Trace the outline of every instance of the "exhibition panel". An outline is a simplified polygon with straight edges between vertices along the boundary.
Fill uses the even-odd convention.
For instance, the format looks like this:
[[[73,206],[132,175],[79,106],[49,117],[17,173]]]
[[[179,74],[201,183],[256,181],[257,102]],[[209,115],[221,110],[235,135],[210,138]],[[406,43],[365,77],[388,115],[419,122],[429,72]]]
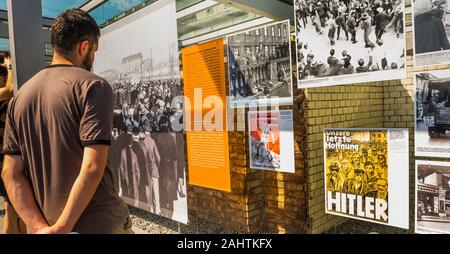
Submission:
[[[161,217],[174,224],[175,230],[202,233],[232,232],[249,233],[450,233],[450,60],[450,5],[447,0],[333,0],[130,0],[78,0],[70,1],[42,0],[42,16],[51,21],[68,8],[81,8],[102,28],[92,70],[114,93],[112,140],[108,156],[116,191],[133,212],[130,221],[146,232],[152,228],[136,222],[143,213],[147,223],[164,224],[156,220]],[[50,47],[59,38],[49,37],[53,29],[44,24],[45,54],[57,56],[58,48]],[[7,22],[7,0],[0,0],[0,20]],[[9,38],[0,38],[0,49],[9,49]],[[271,14],[268,6],[283,6]],[[211,224],[212,230],[201,228],[198,224]],[[6,71],[23,67],[6,65]],[[292,15],[284,15],[282,10],[292,11]]]
[[[113,168],[121,196],[129,204],[183,223],[187,223],[187,211],[184,134],[178,126],[183,124],[183,102],[179,97],[182,93],[179,70],[175,0],[161,0],[103,29],[93,71],[108,80],[113,89],[115,96],[114,114],[113,118],[114,126],[113,132],[114,138],[111,157],[114,162]],[[163,21],[164,26],[152,26],[157,22]]]

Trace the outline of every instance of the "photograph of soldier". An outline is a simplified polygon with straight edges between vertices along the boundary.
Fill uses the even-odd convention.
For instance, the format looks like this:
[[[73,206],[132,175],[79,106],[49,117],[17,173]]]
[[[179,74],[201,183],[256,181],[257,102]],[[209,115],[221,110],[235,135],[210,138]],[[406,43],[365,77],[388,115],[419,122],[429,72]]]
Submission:
[[[404,4],[402,0],[294,0],[296,20],[298,71],[299,88],[352,83],[402,78],[406,75],[405,68],[406,63],[405,52],[406,45],[404,27]],[[332,79],[338,75],[340,79]],[[379,72],[385,72],[381,76]]]
[[[450,15],[448,1],[446,0],[438,0],[434,1],[426,0],[414,0],[413,3],[414,29],[414,46],[416,62],[416,66],[421,66],[437,64],[448,62],[448,54],[442,54],[442,52],[450,50],[450,45],[449,41],[450,35]]]
[[[387,150],[388,146],[387,131],[351,131],[352,145],[358,145],[358,149],[334,149],[326,148],[326,191],[337,192],[348,194],[352,194],[365,197],[370,197],[382,199],[388,202],[388,166],[386,162],[388,157]]]
[[[247,107],[254,104],[259,105],[278,102],[281,105],[292,105],[292,81],[291,60],[290,37],[290,27],[289,20],[283,22],[261,27],[245,32],[227,37],[228,45],[228,57],[229,79],[231,102],[233,108]]]
[[[155,3],[138,12],[103,29],[94,67],[94,72],[105,78],[111,86],[114,94],[113,135],[110,158],[117,190],[126,203],[164,217],[187,224],[187,207],[185,171],[186,167],[183,127],[183,101],[182,96],[183,86],[180,81],[176,21],[175,1],[163,0]],[[141,29],[155,23],[165,24],[151,29]]]
[[[415,231],[416,233],[433,234],[450,234],[450,163],[446,162],[428,161],[416,161],[416,224]]]
[[[438,71],[431,71],[414,74],[415,90],[415,138],[415,147],[417,156],[445,157],[450,159],[450,96],[450,70],[440,70]]]

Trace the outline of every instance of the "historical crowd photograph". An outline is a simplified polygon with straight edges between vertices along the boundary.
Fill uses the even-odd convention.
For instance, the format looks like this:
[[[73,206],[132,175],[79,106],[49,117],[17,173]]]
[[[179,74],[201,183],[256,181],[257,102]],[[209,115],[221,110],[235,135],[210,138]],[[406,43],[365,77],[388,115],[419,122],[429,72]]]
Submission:
[[[413,0],[414,40],[415,62],[415,66],[425,66],[449,63],[450,51],[450,45],[449,41],[450,35],[450,16],[448,0],[439,0],[435,1],[425,0]]]
[[[450,163],[446,162],[420,161],[416,161],[416,227],[415,229],[416,233],[433,234],[441,233],[450,234]]]
[[[234,108],[277,105],[292,105],[292,88],[290,34],[290,28],[289,21],[279,23],[263,27],[227,37],[228,45],[228,57],[229,79],[231,102],[231,107]]]
[[[406,77],[406,47],[404,17],[404,1],[398,0],[294,0],[296,21],[298,74],[299,88],[303,88],[342,84],[346,84],[394,79],[400,79]]]
[[[159,1],[154,8],[149,7],[126,18],[102,30],[99,49],[96,56],[95,72],[106,78],[112,87],[115,98],[115,107],[113,119],[113,144],[110,151],[112,168],[115,174],[117,188],[124,200],[129,204],[176,221],[187,223],[187,201],[185,172],[186,164],[183,132],[177,132],[175,126],[183,123],[183,101],[178,97],[183,89],[180,83],[176,22],[175,3],[165,4],[169,1]],[[156,22],[163,25],[145,29]]]
[[[450,133],[447,131],[450,130],[450,70],[439,70],[415,74],[415,117],[416,121],[415,126],[415,148],[417,156],[444,157],[450,157]]]

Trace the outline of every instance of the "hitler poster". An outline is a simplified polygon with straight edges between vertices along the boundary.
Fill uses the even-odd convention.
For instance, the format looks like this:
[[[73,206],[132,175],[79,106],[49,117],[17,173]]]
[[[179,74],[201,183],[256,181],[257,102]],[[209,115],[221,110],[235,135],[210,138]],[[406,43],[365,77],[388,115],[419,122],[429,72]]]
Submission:
[[[406,45],[405,12],[404,0],[400,0],[386,4],[381,1],[367,1],[363,0],[347,1],[331,1],[327,3],[316,0],[309,1],[303,0],[294,0],[296,26],[298,70],[298,88],[306,88],[400,79],[406,78]]]
[[[102,28],[99,46],[93,71],[106,79],[112,87],[115,96],[113,122],[113,140],[110,153],[110,159],[119,194],[128,204],[182,223],[188,223],[187,207],[186,178],[185,173],[186,165],[183,129],[183,108],[178,56],[178,47],[175,0],[160,0],[109,26]]]
[[[249,140],[250,168],[257,169],[281,172],[295,173],[294,143],[293,122],[293,110],[282,110],[280,111],[256,111],[248,113],[249,131]]]
[[[409,225],[409,143],[408,129],[325,129],[324,133],[325,183],[325,203],[326,213],[370,222],[408,229]]]

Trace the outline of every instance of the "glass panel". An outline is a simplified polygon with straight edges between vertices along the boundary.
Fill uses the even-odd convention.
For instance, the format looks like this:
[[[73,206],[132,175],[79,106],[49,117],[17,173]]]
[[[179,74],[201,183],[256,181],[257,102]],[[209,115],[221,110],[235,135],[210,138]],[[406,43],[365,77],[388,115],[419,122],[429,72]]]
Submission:
[[[205,0],[177,0],[176,3],[176,10],[179,11],[186,8],[196,4],[200,2],[202,2]]]
[[[53,19],[55,18],[61,13],[68,9],[73,8],[78,8],[90,1],[88,0],[42,0],[42,12],[43,17],[51,18]]]
[[[222,4],[218,4],[198,12],[179,19],[178,20],[178,31],[180,40],[185,40],[204,34],[222,29],[256,19],[262,16],[245,12],[230,6]]]
[[[77,8],[82,6],[91,0],[42,0],[42,16],[45,17],[54,19],[55,18],[61,13],[66,10],[72,8]],[[0,10],[2,10],[6,11],[7,9],[7,1],[5,0],[0,0]]]
[[[129,10],[134,7],[143,3],[151,3],[157,0],[110,0],[93,9],[95,10],[90,11],[91,16],[96,20],[98,24],[103,24],[116,16]]]
[[[0,51],[10,51],[10,46],[9,39],[4,38],[0,38]]]

